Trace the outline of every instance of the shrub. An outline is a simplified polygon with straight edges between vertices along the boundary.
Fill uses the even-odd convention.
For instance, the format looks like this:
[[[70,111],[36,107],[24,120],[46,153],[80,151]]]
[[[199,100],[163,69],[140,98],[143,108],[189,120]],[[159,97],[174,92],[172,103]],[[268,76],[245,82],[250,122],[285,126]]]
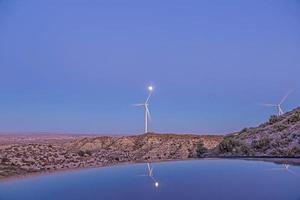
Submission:
[[[244,145],[242,145],[241,148],[241,152],[245,155],[250,155],[251,154],[251,150],[248,146]]]
[[[248,128],[245,128],[241,130],[240,133],[244,133],[248,131]]]
[[[289,124],[298,122],[299,120],[300,122],[300,112],[297,112],[289,118],[288,121]]]
[[[86,155],[91,156],[92,154],[93,153],[89,150],[84,150],[86,151],[80,150],[77,152],[78,155],[82,157]]]
[[[289,127],[283,124],[280,124],[275,127],[278,132],[280,132],[286,129],[287,128]]]
[[[92,152],[90,150],[86,150],[85,153],[90,156],[92,155]]]
[[[78,150],[78,155],[82,157],[85,155],[85,152],[81,150],[79,152]]]
[[[240,143],[232,138],[230,137],[226,137],[228,138],[224,138],[224,140],[220,143],[218,147],[221,154],[222,153],[228,153],[233,151],[236,147],[240,146]]]
[[[259,140],[253,140],[251,144],[251,145],[254,149],[263,150],[267,150],[265,149],[269,148],[270,140],[269,138],[263,138]]]
[[[10,161],[7,157],[3,157],[1,160],[1,163],[4,164]]]
[[[278,116],[274,115],[272,115],[269,120],[269,123],[272,124],[273,124],[279,121]]]
[[[299,156],[300,154],[300,148],[294,147],[292,149],[288,151],[288,156],[292,157],[297,156]]]
[[[205,145],[203,143],[201,140],[197,145],[196,149],[197,157],[202,157],[204,153],[208,152],[207,151],[207,148],[203,146]]]

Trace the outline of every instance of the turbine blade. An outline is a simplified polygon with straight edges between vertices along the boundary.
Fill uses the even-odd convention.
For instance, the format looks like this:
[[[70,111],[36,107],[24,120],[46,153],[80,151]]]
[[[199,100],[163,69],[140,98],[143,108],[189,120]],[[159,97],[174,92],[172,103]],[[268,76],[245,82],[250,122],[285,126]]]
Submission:
[[[150,92],[146,100],[145,104],[148,104],[150,98],[152,94],[152,92]]]
[[[277,107],[279,105],[273,104],[261,104],[262,106],[273,107]]]
[[[132,104],[132,106],[139,107],[140,106],[144,106],[144,104]]]
[[[284,103],[288,97],[292,92],[292,90],[290,90],[283,98],[280,103],[280,105]]]

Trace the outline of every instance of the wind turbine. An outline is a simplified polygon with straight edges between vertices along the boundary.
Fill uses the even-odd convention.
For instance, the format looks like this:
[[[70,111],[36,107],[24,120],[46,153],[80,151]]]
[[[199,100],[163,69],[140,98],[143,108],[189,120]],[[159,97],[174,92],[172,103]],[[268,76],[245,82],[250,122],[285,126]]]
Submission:
[[[284,114],[284,112],[282,108],[282,105],[286,100],[291,93],[291,91],[287,93],[282,99],[279,104],[263,104],[263,106],[274,107],[277,109],[277,115],[280,116]]]
[[[148,88],[149,94],[145,102],[143,103],[138,104],[134,104],[133,106],[140,107],[144,107],[145,111],[144,117],[145,123],[145,133],[148,133],[148,120],[151,120],[151,115],[149,109],[149,100],[151,96],[154,89],[153,86],[150,85]]]

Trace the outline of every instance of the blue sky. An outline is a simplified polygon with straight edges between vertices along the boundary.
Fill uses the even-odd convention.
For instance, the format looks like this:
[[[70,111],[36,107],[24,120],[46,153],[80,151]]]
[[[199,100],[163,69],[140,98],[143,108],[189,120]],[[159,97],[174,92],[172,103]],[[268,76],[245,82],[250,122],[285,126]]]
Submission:
[[[236,0],[146,1],[130,0],[126,1],[76,0],[0,0],[0,132],[57,132],[123,134],[141,133],[143,129],[143,110],[129,106],[133,103],[143,102],[147,95],[146,86],[151,83],[156,87],[151,102],[152,120],[151,129],[160,132],[193,133],[228,133],[261,123],[274,113],[273,109],[262,107],[258,104],[269,102],[278,102],[290,88],[294,91],[284,106],[285,111],[300,105],[300,90],[299,78],[300,70],[300,0]]]

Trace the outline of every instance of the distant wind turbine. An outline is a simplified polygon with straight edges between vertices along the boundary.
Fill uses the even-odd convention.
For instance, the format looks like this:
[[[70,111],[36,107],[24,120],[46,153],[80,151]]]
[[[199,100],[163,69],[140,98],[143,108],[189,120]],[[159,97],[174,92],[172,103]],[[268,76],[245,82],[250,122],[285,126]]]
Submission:
[[[280,116],[284,114],[284,112],[282,108],[282,105],[286,100],[291,93],[293,91],[288,92],[285,96],[284,96],[280,102],[281,103],[275,104],[262,104],[263,106],[274,107],[277,109],[277,115]]]
[[[145,111],[145,117],[144,115],[145,125],[145,133],[148,133],[148,120],[151,120],[151,115],[149,109],[149,100],[152,94],[154,88],[152,87],[154,86],[149,86],[148,88],[149,94],[145,102],[146,103],[134,104],[133,105],[133,106],[142,107],[144,107]]]

